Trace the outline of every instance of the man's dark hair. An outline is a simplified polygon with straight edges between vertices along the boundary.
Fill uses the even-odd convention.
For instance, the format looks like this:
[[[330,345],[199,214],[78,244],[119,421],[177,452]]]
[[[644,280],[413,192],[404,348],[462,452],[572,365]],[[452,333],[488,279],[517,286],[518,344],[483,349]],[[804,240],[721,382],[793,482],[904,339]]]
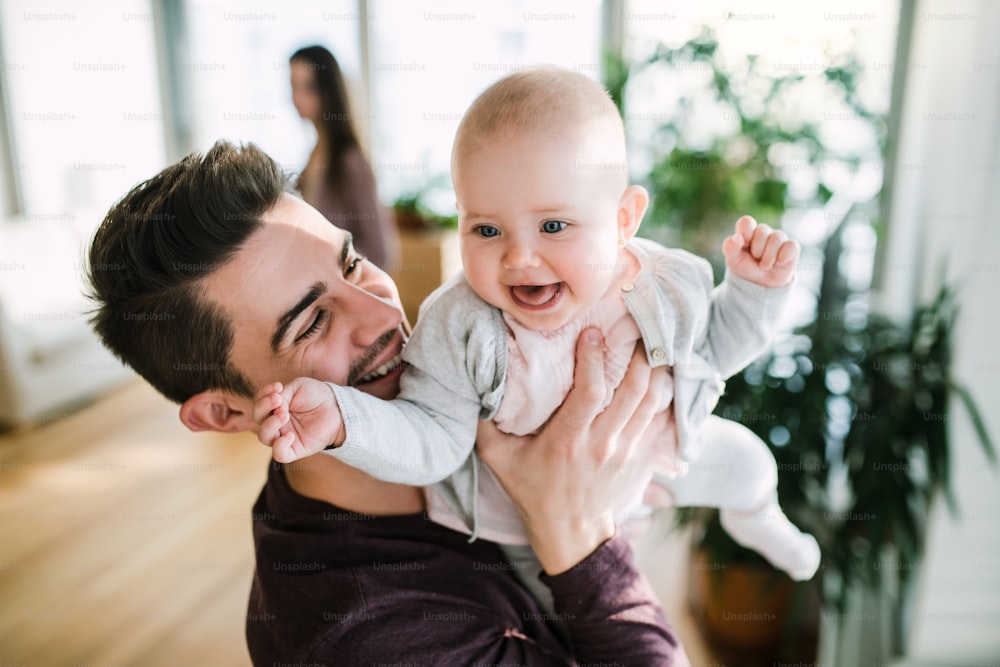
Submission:
[[[229,261],[261,224],[261,216],[275,205],[286,188],[287,179],[273,159],[252,144],[238,146],[220,140],[205,155],[194,153],[135,187],[110,209],[97,232],[91,246],[88,261],[89,296],[97,305],[90,322],[106,346],[166,397],[179,403],[204,390],[221,390],[252,397],[254,389],[246,377],[228,362],[233,340],[232,323],[217,305],[205,298],[198,283]]]

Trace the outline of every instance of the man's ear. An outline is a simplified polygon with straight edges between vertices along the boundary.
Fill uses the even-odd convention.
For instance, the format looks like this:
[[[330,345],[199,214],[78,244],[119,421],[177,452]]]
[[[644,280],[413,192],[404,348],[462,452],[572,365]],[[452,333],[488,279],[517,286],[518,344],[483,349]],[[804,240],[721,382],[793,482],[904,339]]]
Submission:
[[[228,433],[256,431],[257,425],[252,418],[253,401],[251,399],[217,391],[207,391],[195,395],[182,404],[180,410],[180,421],[192,431],[214,431]]]
[[[636,233],[649,204],[649,195],[643,187],[638,185],[632,185],[625,190],[620,199],[618,213],[619,240],[623,241],[631,239]]]

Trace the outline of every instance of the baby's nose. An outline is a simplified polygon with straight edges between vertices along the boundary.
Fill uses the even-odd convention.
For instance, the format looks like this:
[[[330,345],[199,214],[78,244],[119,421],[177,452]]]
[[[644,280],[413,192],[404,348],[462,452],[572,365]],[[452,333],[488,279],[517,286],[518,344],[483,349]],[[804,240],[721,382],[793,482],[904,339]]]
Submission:
[[[524,243],[511,243],[507,246],[503,261],[504,267],[508,269],[519,269],[538,265],[538,257],[531,245]]]

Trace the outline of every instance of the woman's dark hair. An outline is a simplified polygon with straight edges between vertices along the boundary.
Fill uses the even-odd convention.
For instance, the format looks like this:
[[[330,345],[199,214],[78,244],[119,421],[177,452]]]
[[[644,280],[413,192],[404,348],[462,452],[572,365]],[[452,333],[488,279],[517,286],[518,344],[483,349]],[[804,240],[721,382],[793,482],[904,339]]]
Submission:
[[[200,281],[228,262],[261,225],[261,216],[277,204],[288,180],[274,161],[253,144],[239,147],[220,140],[204,155],[194,153],[132,189],[111,208],[92,240],[86,269],[91,299],[96,305],[90,322],[106,347],[168,398],[179,403],[202,391],[221,390],[248,397],[255,391],[244,374],[229,363],[233,337],[231,320],[218,305],[205,299],[199,287]]]
[[[359,148],[359,143],[352,119],[346,87],[339,65],[331,52],[322,46],[315,45],[298,49],[290,58],[290,63],[300,63],[308,66],[313,76],[313,84],[321,102],[321,112],[317,128],[326,142],[327,151],[325,162],[325,186],[341,195],[350,194],[342,192],[347,180],[344,176],[344,157],[347,152]]]

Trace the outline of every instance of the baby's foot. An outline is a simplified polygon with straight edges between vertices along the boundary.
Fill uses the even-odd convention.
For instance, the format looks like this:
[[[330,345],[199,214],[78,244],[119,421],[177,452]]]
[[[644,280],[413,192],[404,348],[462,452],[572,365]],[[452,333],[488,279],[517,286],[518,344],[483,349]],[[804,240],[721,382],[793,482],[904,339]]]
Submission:
[[[784,571],[794,580],[801,581],[811,579],[819,567],[821,554],[818,544],[812,536],[802,532],[788,520],[776,503],[754,512],[743,512],[732,510],[722,510],[720,514],[722,525],[735,541],[760,553],[775,567]]]
[[[795,581],[805,581],[811,579],[815,574],[820,564],[821,554],[818,544],[812,535],[801,533],[791,539],[784,552],[770,557],[764,554],[773,565],[783,570]]]

